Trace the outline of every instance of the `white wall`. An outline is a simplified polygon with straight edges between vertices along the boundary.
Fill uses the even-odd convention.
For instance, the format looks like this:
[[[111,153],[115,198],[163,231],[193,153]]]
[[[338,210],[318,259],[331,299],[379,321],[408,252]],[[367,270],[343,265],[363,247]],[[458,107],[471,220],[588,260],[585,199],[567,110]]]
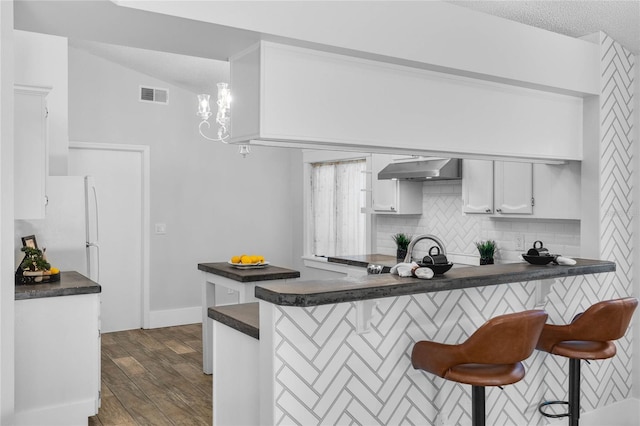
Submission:
[[[69,139],[76,141],[149,145],[151,152],[151,312],[200,306],[202,278],[196,264],[203,262],[227,261],[231,255],[249,252],[261,254],[274,264],[292,268],[293,248],[293,219],[297,196],[290,186],[296,183],[297,176],[292,176],[291,159],[293,155],[291,150],[255,147],[248,157],[243,159],[237,152],[237,147],[204,140],[197,132],[196,95],[74,48],[69,49]],[[169,89],[169,105],[162,105],[139,102],[137,96],[139,84]],[[153,223],[167,223],[167,235],[154,235]]]
[[[48,119],[49,133],[49,175],[67,175],[68,134],[68,67],[67,38],[16,30],[14,34],[15,40],[15,83],[20,84],[53,87],[47,98],[47,102],[49,113]]]
[[[14,53],[13,22],[13,1],[0,1],[0,194],[0,266],[0,424],[14,424],[14,315],[14,294],[15,296],[13,237],[14,215],[13,188],[14,184],[13,169],[13,105]]]

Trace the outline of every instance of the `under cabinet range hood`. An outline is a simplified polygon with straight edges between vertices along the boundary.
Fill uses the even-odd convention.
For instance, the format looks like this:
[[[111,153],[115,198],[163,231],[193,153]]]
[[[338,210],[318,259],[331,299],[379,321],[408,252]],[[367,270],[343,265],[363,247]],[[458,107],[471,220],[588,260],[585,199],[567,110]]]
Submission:
[[[462,175],[461,159],[428,158],[394,162],[388,165],[378,173],[378,179],[392,179],[401,180],[424,181],[453,180],[460,180]]]

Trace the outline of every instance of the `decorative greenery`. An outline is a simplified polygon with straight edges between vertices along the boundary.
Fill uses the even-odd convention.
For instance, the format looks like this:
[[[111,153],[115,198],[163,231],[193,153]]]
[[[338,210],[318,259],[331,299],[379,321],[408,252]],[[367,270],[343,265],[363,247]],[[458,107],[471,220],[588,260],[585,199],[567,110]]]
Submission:
[[[493,260],[496,248],[496,242],[492,240],[485,241],[480,241],[475,243],[478,250],[481,258],[492,259]]]
[[[23,247],[21,250],[25,253],[25,257],[20,265],[23,271],[45,271],[50,269],[50,265],[44,257],[43,251],[37,248],[29,247]]]
[[[396,244],[398,249],[402,249],[406,250],[407,249],[412,238],[412,236],[407,236],[406,234],[402,233],[398,233],[394,235],[393,234],[392,238]]]

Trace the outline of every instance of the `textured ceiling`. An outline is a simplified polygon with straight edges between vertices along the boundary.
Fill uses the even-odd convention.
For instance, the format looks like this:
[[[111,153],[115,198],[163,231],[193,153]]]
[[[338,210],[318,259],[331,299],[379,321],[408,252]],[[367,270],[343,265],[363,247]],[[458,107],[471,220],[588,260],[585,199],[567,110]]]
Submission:
[[[576,38],[592,34],[598,31],[603,31],[635,54],[640,54],[640,0],[618,1],[585,1],[581,0],[565,1],[556,0],[538,1],[504,1],[462,0],[445,0],[449,3],[454,4],[478,11]]]

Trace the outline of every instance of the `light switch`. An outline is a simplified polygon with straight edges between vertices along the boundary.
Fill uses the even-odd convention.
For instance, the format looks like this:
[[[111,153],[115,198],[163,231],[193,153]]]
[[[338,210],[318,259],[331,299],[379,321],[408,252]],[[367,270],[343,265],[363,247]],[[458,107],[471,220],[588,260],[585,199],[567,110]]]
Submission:
[[[162,235],[166,234],[166,224],[164,223],[156,223],[155,226],[155,233],[158,235]]]

